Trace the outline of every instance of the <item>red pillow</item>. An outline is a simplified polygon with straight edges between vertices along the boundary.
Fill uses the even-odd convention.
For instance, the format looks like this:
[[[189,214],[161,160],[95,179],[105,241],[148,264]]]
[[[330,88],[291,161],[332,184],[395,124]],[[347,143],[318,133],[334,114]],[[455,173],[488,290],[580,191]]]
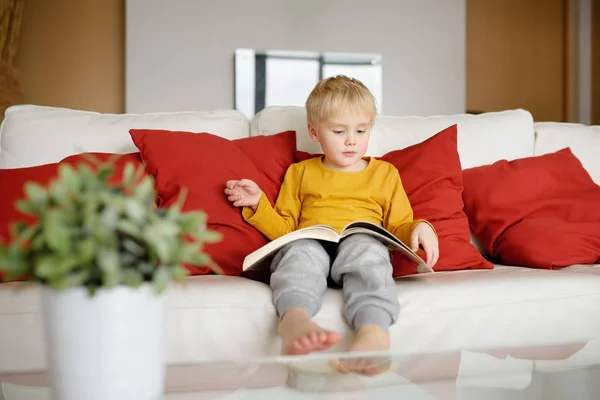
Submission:
[[[439,239],[440,257],[433,270],[440,271],[471,269],[490,269],[494,266],[482,257],[471,243],[467,216],[463,211],[463,204],[461,195],[463,187],[461,166],[457,148],[457,126],[453,125],[421,143],[385,154],[381,159],[392,164],[398,169],[404,187],[412,207],[415,219],[425,219],[435,227]],[[417,273],[416,269],[410,265],[399,255],[392,255],[392,261],[395,277]],[[298,161],[312,156],[298,151]]]
[[[554,153],[510,161],[502,160],[490,165],[465,170],[463,176],[465,209],[474,232],[482,244],[494,258],[505,264],[550,269],[581,263],[595,263],[600,261],[600,186],[596,185],[582,165],[568,147]]]
[[[31,224],[35,222],[35,218],[31,216],[24,214],[16,208],[16,202],[25,198],[24,187],[25,183],[29,182],[33,182],[43,186],[47,186],[51,180],[57,176],[58,170],[58,163],[54,163],[39,166],[11,169],[0,169],[0,201],[0,240],[7,242],[11,240],[11,226],[18,221],[22,221]]]
[[[57,163],[38,166],[12,169],[0,169],[0,242],[6,243],[11,240],[11,228],[14,223],[18,221],[22,221],[28,224],[33,224],[36,220],[34,217],[24,214],[16,208],[15,203],[20,200],[25,198],[24,188],[25,182],[34,182],[40,185],[46,186],[53,178],[57,176],[58,167]],[[0,282],[3,282],[3,273],[0,271]]]
[[[187,188],[187,198],[183,206],[184,210],[203,210],[208,215],[208,228],[220,232],[224,239],[219,243],[207,245],[205,250],[227,275],[242,275],[241,267],[245,256],[267,243],[266,238],[252,226],[244,221],[239,208],[233,207],[224,194],[225,182],[229,180],[246,178],[255,181],[262,189],[270,201],[274,203],[288,167],[293,163],[296,146],[295,131],[288,131],[270,136],[260,136],[235,140],[230,140],[207,133],[178,132],[161,130],[145,130],[133,129],[129,131],[135,144],[139,149],[143,160],[149,173],[155,177],[159,206],[168,207],[176,201],[182,188]],[[205,274],[211,271],[207,268],[190,268],[191,274]]]

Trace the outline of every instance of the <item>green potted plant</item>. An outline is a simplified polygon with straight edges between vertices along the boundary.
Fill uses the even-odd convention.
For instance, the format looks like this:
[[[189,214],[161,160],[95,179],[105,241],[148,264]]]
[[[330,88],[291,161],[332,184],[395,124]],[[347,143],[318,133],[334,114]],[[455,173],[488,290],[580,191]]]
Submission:
[[[15,223],[11,243],[0,244],[0,268],[8,278],[21,277],[41,284],[48,365],[55,398],[66,400],[95,399],[148,399],[161,398],[164,378],[163,348],[164,344],[163,309],[164,293],[171,280],[181,280],[187,275],[184,263],[197,266],[209,266],[218,272],[218,268],[203,250],[203,244],[220,240],[219,234],[206,229],[206,215],[202,212],[181,212],[185,192],[169,209],[158,209],[155,205],[154,179],[143,174],[143,166],[137,169],[131,164],[125,165],[120,183],[112,184],[113,168],[111,161],[104,163],[82,163],[77,166],[60,165],[58,177],[46,187],[28,182],[25,187],[26,198],[16,204],[21,211],[36,218],[33,224]]]

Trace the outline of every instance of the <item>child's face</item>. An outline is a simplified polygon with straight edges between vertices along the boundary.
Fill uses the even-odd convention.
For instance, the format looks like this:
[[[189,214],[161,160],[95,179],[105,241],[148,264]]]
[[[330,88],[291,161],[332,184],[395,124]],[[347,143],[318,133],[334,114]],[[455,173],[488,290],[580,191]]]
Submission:
[[[362,162],[362,158],[366,152],[370,136],[371,124],[371,117],[366,113],[354,114],[348,111],[344,111],[325,119],[314,125],[310,124],[308,126],[310,135],[312,140],[320,144],[326,159],[330,164],[336,168],[343,170],[351,170],[352,167]]]

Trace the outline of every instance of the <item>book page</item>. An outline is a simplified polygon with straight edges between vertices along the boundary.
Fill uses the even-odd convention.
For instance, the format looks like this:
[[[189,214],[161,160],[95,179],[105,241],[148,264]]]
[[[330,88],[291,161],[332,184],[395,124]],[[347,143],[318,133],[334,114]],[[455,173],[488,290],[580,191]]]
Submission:
[[[310,227],[299,229],[272,241],[247,256],[244,260],[242,267],[244,271],[260,261],[272,255],[283,246],[296,240],[305,239],[313,239],[334,242],[339,242],[339,236],[335,230],[328,226],[324,225],[316,225]]]

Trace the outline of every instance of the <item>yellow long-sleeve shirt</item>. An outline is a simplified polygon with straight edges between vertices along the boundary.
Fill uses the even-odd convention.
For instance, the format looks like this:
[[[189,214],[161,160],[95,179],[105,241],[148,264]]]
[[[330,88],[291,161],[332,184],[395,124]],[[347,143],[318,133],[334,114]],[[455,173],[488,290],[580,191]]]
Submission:
[[[320,224],[329,225],[339,233],[347,224],[359,220],[365,220],[382,226],[410,247],[410,236],[415,226],[423,220],[413,220],[413,212],[397,170],[392,164],[372,158],[368,158],[368,165],[364,170],[356,172],[348,172],[331,169],[324,166],[320,156],[290,166],[287,171],[274,208],[263,193],[255,213],[250,207],[243,208],[243,215],[246,221],[255,227],[268,238],[272,240],[298,229]]]

